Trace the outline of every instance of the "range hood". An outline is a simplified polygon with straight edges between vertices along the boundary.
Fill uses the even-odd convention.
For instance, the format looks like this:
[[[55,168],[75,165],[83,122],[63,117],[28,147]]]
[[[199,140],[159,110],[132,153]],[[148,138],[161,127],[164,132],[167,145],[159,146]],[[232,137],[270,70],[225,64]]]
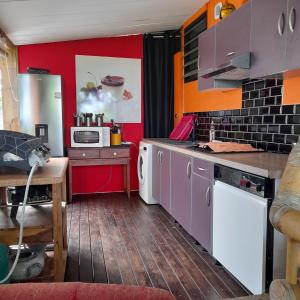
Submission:
[[[203,70],[200,69],[198,73],[200,77],[207,79],[209,78],[217,80],[223,80],[240,81],[249,78],[250,76],[251,55],[249,51],[248,53],[241,54],[231,58],[225,63],[217,67]]]

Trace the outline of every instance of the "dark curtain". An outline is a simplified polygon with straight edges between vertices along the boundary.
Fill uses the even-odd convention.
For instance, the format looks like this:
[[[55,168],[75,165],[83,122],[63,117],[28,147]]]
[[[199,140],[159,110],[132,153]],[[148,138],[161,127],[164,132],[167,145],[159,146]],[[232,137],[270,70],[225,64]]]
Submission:
[[[174,103],[174,54],[180,50],[180,38],[179,31],[168,31],[160,33],[146,34],[144,36],[144,137],[149,138],[168,137],[173,127]]]

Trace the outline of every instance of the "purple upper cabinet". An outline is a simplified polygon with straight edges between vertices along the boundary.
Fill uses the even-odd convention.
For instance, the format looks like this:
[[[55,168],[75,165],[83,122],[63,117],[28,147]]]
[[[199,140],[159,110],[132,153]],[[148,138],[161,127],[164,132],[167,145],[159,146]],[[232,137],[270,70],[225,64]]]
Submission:
[[[161,175],[160,185],[161,183],[160,190],[160,203],[170,214],[170,151],[165,149],[161,149],[161,170],[160,177]]]
[[[300,67],[300,0],[289,0],[288,3],[287,27],[287,42],[286,63],[286,67],[289,71]]]
[[[198,90],[200,91],[212,88],[214,87],[214,79],[204,79],[199,75],[204,71],[206,72],[215,68],[215,51],[216,47],[215,42],[216,28],[215,26],[203,32],[199,35],[198,42]]]
[[[187,156],[175,152],[171,152],[171,214],[178,222],[186,230],[190,233],[191,219],[191,175],[192,169],[191,162],[191,158]]]
[[[191,228],[191,235],[210,253],[212,253],[212,191],[213,185],[212,187],[213,180],[205,178],[193,173],[192,176],[192,205]]]
[[[153,146],[152,157],[152,195],[155,200],[159,203],[160,203],[160,186],[161,184],[160,175],[161,170],[160,172],[161,167],[160,162],[160,148],[156,146]]]
[[[250,51],[250,39],[251,9],[251,3],[249,2],[233,13],[228,17],[223,20],[216,25],[216,56],[215,63],[217,67],[222,65],[228,62],[232,58],[241,54],[246,53]]]
[[[286,56],[287,30],[287,22],[288,18],[287,5],[287,0],[252,0],[251,19],[251,27],[250,50],[252,54],[250,76],[252,78],[257,78],[279,73],[286,70],[285,58]],[[298,0],[294,2],[299,2]]]

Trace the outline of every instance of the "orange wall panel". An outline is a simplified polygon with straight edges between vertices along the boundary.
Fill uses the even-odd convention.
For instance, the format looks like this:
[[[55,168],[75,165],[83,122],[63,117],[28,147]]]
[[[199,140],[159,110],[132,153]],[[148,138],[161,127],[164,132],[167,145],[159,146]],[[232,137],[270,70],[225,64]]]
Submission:
[[[236,109],[240,109],[242,104],[241,100],[242,98],[242,93],[241,89],[237,89],[218,91],[212,91],[198,92],[198,85],[197,81],[193,81],[184,85],[184,112],[189,112],[210,111],[217,110]]]
[[[180,120],[183,115],[184,104],[183,101],[183,52],[179,52],[174,55],[174,127],[178,124]]]
[[[283,104],[299,104],[300,102],[300,77],[294,77],[296,78],[292,78],[286,79],[284,80],[283,99]]]

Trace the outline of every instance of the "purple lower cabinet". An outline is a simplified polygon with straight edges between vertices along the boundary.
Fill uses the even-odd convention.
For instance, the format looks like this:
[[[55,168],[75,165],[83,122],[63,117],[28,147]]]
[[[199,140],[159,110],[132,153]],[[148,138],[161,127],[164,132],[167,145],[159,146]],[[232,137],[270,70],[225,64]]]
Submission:
[[[190,233],[191,221],[191,161],[192,161],[190,157],[177,153],[173,152],[171,154],[171,214],[178,222],[186,230]]]
[[[160,203],[160,187],[161,183],[160,172],[161,167],[160,162],[160,151],[161,149],[159,147],[153,146],[152,157],[152,195],[155,200],[159,203]]]
[[[161,163],[160,184],[160,203],[170,214],[170,151],[165,149],[161,149]],[[153,180],[157,180],[155,179],[153,178]]]
[[[191,235],[210,253],[212,253],[212,200],[213,190],[212,192],[213,184],[213,180],[204,178],[194,173],[192,175],[192,187],[191,222]]]

